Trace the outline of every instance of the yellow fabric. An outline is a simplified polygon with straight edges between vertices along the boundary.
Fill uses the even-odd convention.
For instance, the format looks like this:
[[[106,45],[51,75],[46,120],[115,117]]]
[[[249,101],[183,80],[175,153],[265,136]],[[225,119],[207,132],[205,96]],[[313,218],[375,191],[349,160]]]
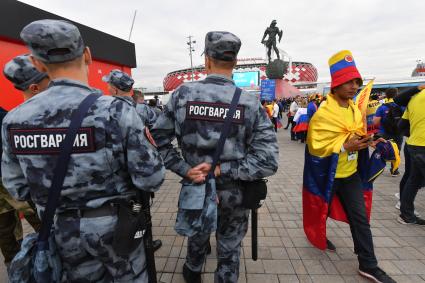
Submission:
[[[273,105],[271,104],[269,104],[265,106],[266,110],[267,115],[268,113],[269,118],[273,117],[272,116],[273,110]]]
[[[370,94],[373,86],[374,80],[371,80],[360,92],[357,96],[356,100],[356,104],[360,110],[360,111],[364,117],[366,117],[367,107],[369,100]]]
[[[351,52],[348,50],[343,50],[335,54],[330,58],[328,62],[329,66],[333,65],[338,62],[344,59],[347,55],[353,57]]]
[[[345,152],[341,152],[339,155],[338,164],[337,166],[335,178],[345,178],[350,176],[354,174],[357,170],[357,162],[358,154],[357,152],[353,153],[355,154],[355,159],[349,160],[348,161],[349,155],[349,154],[346,150]],[[354,122],[354,114],[353,110],[349,107],[348,108],[340,107],[341,111],[342,109],[343,117],[340,118],[343,119],[348,123],[346,124],[353,124]]]
[[[370,96],[371,91],[373,86],[374,80],[371,80],[360,92],[357,96],[356,100],[356,104],[361,113],[363,119],[363,123],[365,128],[365,132],[367,132],[367,108]]]
[[[374,115],[379,107],[380,105],[379,101],[375,100],[370,100],[368,104],[366,114],[367,116]]]
[[[405,111],[403,114],[402,119],[408,120],[409,118],[408,119],[408,114],[409,114],[407,110],[409,109],[407,107]]]
[[[392,160],[391,163],[393,167],[393,171],[396,171],[399,167],[401,162],[400,157],[400,152],[398,146],[395,142],[391,140],[392,141],[390,141],[395,154],[395,160]]]
[[[309,124],[309,129],[307,139],[307,143],[310,154],[319,157],[326,157],[331,155],[334,153],[339,154],[342,146],[344,142],[355,135],[360,137],[366,135],[366,131],[364,125],[363,118],[360,111],[354,103],[350,100],[349,103],[349,107],[354,113],[353,121],[351,123],[343,119],[344,115],[343,110],[335,99],[334,99],[332,94],[327,95],[327,102],[321,104],[321,106],[312,118]]]
[[[403,116],[404,119],[408,119],[410,123],[410,136],[407,141],[407,144],[415,146],[425,146],[425,113],[424,109],[425,103],[425,90],[422,90],[419,94],[415,95],[410,101],[406,110]]]

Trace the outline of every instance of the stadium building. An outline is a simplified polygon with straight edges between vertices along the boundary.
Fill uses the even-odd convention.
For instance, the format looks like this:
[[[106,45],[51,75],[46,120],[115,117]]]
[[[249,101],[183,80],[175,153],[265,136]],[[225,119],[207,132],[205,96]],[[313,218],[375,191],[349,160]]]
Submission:
[[[267,79],[266,74],[266,69],[267,61],[261,58],[245,58],[243,59],[238,59],[238,63],[234,71],[233,78],[236,84],[236,85],[249,91],[260,92],[261,81]],[[300,90],[310,89],[316,87],[318,76],[317,70],[311,63],[294,61],[288,73],[284,77],[284,86],[289,88],[294,87]],[[203,80],[206,76],[206,74],[204,66],[193,67],[193,73],[190,68],[178,70],[168,73],[164,79],[163,82],[164,91],[170,92],[174,90],[183,83],[192,81],[192,73],[193,75],[193,81]]]

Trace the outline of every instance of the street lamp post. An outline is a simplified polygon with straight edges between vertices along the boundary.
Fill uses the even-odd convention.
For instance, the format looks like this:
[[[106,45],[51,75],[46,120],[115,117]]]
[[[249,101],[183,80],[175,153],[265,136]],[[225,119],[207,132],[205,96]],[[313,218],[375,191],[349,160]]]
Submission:
[[[192,44],[195,44],[196,42],[196,41],[191,39],[194,37],[190,35],[189,37],[188,35],[188,40],[187,45],[189,45],[189,51],[191,67],[191,80],[193,83],[194,77],[193,61],[192,58],[192,52],[196,51],[195,50]]]

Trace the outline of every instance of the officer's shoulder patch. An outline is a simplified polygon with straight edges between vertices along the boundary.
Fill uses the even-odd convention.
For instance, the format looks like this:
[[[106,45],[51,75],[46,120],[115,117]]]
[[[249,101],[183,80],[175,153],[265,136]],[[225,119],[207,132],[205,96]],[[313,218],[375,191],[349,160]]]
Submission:
[[[68,128],[27,128],[23,129],[19,128],[8,128],[9,142],[13,153],[17,155],[52,155],[59,154],[60,150],[60,146],[65,137]],[[73,144],[73,153],[87,153],[96,151],[94,131],[94,127],[84,127],[79,129]]]
[[[186,105],[186,119],[191,120],[202,120],[216,122],[224,122],[224,121],[231,104],[210,102],[194,101],[188,101]],[[244,123],[245,107],[238,104],[232,122],[235,123],[242,124]]]

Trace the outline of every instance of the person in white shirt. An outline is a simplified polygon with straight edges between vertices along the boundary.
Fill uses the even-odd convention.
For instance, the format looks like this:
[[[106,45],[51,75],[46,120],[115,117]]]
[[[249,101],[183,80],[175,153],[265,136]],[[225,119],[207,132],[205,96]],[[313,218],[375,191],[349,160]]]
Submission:
[[[272,121],[274,125],[275,129],[275,132],[277,132],[278,122],[279,108],[278,104],[277,103],[277,99],[274,99],[273,104]]]
[[[300,96],[297,96],[290,106],[288,119],[291,124],[291,140],[296,140],[296,136],[294,132],[293,133],[293,128],[294,128],[296,124],[293,120],[294,117],[299,108],[298,104],[300,100]]]

